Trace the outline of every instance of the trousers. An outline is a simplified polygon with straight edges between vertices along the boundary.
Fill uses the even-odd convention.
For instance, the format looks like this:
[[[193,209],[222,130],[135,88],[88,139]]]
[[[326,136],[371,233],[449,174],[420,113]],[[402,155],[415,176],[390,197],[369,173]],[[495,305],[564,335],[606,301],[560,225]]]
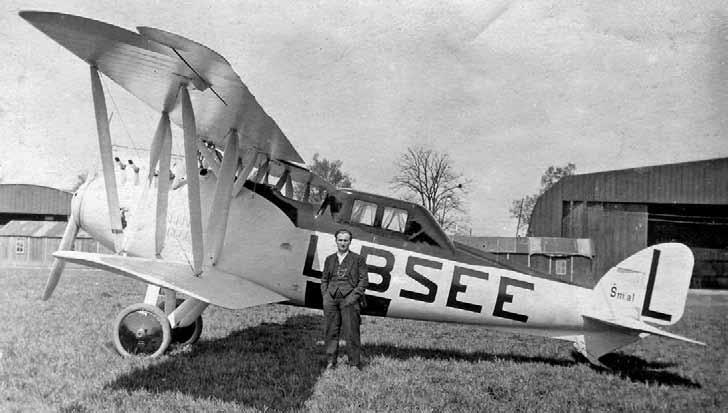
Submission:
[[[360,365],[361,359],[360,329],[361,317],[359,300],[354,298],[351,294],[345,297],[335,298],[328,293],[323,294],[323,305],[325,321],[326,349],[327,358],[331,361],[335,361],[338,356],[338,350],[340,335],[343,326],[343,330],[348,334],[347,341],[347,352],[349,363],[353,365]]]

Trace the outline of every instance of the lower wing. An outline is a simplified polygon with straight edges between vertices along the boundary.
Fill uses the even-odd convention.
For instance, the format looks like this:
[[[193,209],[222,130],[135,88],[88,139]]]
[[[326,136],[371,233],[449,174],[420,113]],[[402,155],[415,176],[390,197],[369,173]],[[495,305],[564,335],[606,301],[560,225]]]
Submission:
[[[197,277],[189,265],[181,263],[152,259],[72,251],[59,251],[54,254],[57,258],[86,266],[105,270],[165,288],[177,291],[199,300],[215,305],[230,309],[240,309],[275,302],[288,301],[286,297],[250,281],[231,274],[210,268],[207,269]]]

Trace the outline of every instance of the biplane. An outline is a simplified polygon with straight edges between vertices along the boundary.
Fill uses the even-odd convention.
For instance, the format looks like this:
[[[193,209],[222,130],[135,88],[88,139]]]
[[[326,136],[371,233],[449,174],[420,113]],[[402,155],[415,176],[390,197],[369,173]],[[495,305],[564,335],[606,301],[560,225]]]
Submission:
[[[121,310],[113,324],[113,340],[120,355],[151,357],[162,355],[173,342],[192,344],[201,336],[203,311],[210,305],[236,309],[278,302],[321,309],[320,279],[324,258],[336,250],[333,233],[341,227],[353,232],[352,250],[366,257],[370,280],[365,315],[481,325],[495,330],[530,334],[569,341],[591,362],[598,365],[601,356],[650,335],[704,344],[658,328],[675,324],[683,315],[694,259],[688,247],[677,243],[653,245],[628,257],[607,272],[592,290],[542,275],[531,269],[505,265],[486,253],[453,241],[422,206],[402,200],[348,189],[338,189],[303,167],[303,160],[276,122],[267,114],[225,58],[205,46],[176,34],[150,27],[138,27],[136,32],[82,17],[49,12],[23,11],[21,17],[88,64],[103,176],[87,180],[73,198],[72,212],[42,297],[47,300],[55,289],[67,261],[133,278],[148,285],[144,300]],[[146,168],[121,169],[115,164],[101,73],[159,113]],[[111,251],[107,254],[73,251],[74,238],[81,227]],[[182,128],[183,166],[171,173],[172,123]],[[119,174],[142,173],[142,180],[119,180]]]

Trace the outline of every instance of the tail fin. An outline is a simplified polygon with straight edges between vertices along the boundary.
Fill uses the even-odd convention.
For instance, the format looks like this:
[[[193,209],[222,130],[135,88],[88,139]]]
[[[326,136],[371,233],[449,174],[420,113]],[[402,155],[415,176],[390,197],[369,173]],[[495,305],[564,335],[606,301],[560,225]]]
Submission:
[[[663,325],[673,325],[683,316],[694,261],[692,253],[685,245],[677,243],[665,243],[646,248],[627,258],[608,271],[594,288],[590,307],[584,309],[584,334],[575,343],[576,348],[594,364],[600,365],[598,358],[620,347],[638,340],[648,334],[652,334],[698,344],[705,344],[694,340],[661,330],[645,322]]]
[[[596,313],[615,318],[627,318],[662,325],[673,325],[681,318],[683,314],[694,263],[693,254],[687,246],[677,243],[665,243],[652,246],[642,250],[627,258],[608,271],[601,279],[593,290],[594,303],[598,307],[591,309]]]

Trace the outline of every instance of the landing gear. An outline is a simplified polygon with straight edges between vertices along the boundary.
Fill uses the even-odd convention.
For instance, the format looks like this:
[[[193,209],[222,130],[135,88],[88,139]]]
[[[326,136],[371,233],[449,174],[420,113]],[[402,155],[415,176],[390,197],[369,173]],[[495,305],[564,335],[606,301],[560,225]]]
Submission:
[[[182,346],[191,345],[195,343],[199,340],[203,327],[203,320],[201,314],[193,323],[185,327],[172,328],[172,338],[171,343],[175,345]],[[185,301],[181,299],[176,299],[176,307],[179,307]],[[163,302],[159,304],[159,308],[164,311],[165,304]]]
[[[161,355],[167,350],[172,340],[172,330],[166,315],[158,307],[143,303],[137,303],[129,306],[119,313],[114,322],[112,334],[114,345],[118,353],[125,357],[135,356],[153,358]]]

